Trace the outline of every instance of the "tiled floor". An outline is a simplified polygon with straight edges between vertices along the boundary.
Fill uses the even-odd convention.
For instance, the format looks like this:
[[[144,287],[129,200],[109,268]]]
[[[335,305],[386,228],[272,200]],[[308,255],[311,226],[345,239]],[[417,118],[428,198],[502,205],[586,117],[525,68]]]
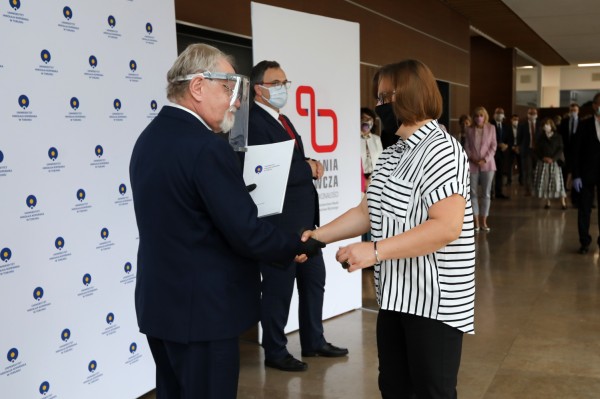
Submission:
[[[477,233],[477,268],[476,335],[465,337],[458,391],[460,399],[595,399],[600,398],[600,268],[598,248],[594,244],[588,255],[577,255],[577,212],[574,208],[562,211],[556,202],[550,210],[543,210],[539,200],[513,194],[510,200],[493,200],[488,224],[493,228],[489,233]],[[264,368],[262,351],[256,343],[241,342],[241,372],[238,395],[240,399],[378,398],[375,334],[376,312],[364,309],[354,311],[325,322],[326,336],[333,343],[350,348],[350,357],[341,359],[308,358],[309,370],[303,373],[287,373]],[[374,307],[373,294],[369,271],[364,271],[364,307]],[[300,354],[297,334],[291,334],[289,348],[295,356]],[[592,235],[596,240],[598,229],[595,210],[592,216]],[[154,399],[152,392],[143,399]]]

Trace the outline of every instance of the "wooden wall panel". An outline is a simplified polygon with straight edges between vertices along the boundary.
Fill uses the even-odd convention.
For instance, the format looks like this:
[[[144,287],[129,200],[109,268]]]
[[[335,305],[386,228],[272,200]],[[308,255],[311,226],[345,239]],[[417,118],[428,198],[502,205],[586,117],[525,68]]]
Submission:
[[[312,0],[260,0],[261,3],[314,14],[360,23],[360,71],[361,105],[375,108],[375,102],[372,97],[372,77],[378,66],[408,58],[419,59],[431,68],[436,78],[450,83],[450,128],[461,113],[469,111],[469,88],[471,76],[469,21],[439,0],[356,0],[352,2],[341,0],[316,1]],[[251,37],[250,0],[228,0],[212,3],[208,8],[206,3],[195,0],[175,0],[177,20],[239,35]],[[332,50],[336,46],[332,42]]]
[[[515,71],[514,66],[516,54],[515,49],[504,49],[482,37],[476,36],[471,38],[471,79],[470,102],[472,109],[478,106],[484,105],[491,117],[496,107],[501,107],[505,110],[505,114],[510,115],[515,107]]]

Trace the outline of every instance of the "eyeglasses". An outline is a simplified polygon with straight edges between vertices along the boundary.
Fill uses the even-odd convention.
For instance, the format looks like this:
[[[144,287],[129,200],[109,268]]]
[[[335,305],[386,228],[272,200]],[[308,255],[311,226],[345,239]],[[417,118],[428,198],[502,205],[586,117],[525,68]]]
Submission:
[[[395,90],[391,92],[383,92],[377,95],[377,104],[380,105],[385,104],[391,102],[392,97],[396,94],[396,92]]]
[[[286,81],[280,82],[281,81],[265,82],[257,82],[258,84],[263,85],[270,85],[278,89],[281,89],[283,85],[287,89],[289,89],[291,86],[292,82],[287,80]]]
[[[226,84],[222,83],[220,83],[222,87],[224,87],[228,93],[230,98],[232,98],[234,95],[235,91],[231,87]],[[206,78],[208,79],[206,80],[215,81],[215,79],[210,78]]]

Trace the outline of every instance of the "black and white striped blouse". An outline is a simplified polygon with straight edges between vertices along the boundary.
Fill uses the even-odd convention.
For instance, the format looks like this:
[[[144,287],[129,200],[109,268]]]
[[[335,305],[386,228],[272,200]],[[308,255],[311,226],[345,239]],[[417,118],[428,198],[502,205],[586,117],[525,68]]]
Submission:
[[[433,204],[454,194],[458,194],[466,198],[466,207],[462,231],[459,238],[433,253],[421,257],[386,260],[375,266],[375,281],[378,303],[382,309],[417,315],[441,321],[466,333],[474,333],[475,263],[474,228],[470,196],[469,164],[461,145],[452,137],[440,129],[437,121],[431,121],[412,134],[406,141],[401,140],[384,151],[378,161],[367,192],[367,197],[370,216],[372,240],[377,241],[401,234],[428,220],[428,210]]]

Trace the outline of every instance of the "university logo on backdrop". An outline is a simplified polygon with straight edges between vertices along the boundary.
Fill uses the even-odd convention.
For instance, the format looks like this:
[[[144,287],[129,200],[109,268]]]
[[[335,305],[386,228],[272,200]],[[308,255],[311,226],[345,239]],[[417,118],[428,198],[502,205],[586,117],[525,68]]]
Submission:
[[[18,101],[20,107],[25,110],[26,109],[29,107],[30,101],[27,95],[23,94],[19,96]]]
[[[0,260],[4,261],[6,263],[11,259],[12,255],[12,251],[7,246],[0,251]]]
[[[56,161],[56,160],[58,157],[58,152],[57,148],[53,147],[50,147],[48,151],[48,156],[52,161]]]
[[[39,389],[40,394],[45,395],[47,395],[49,391],[50,387],[50,385],[48,381],[45,381],[41,383]]]
[[[63,9],[63,15],[65,18],[65,19],[69,20],[73,17],[73,13],[72,9],[68,6],[65,6]]]

